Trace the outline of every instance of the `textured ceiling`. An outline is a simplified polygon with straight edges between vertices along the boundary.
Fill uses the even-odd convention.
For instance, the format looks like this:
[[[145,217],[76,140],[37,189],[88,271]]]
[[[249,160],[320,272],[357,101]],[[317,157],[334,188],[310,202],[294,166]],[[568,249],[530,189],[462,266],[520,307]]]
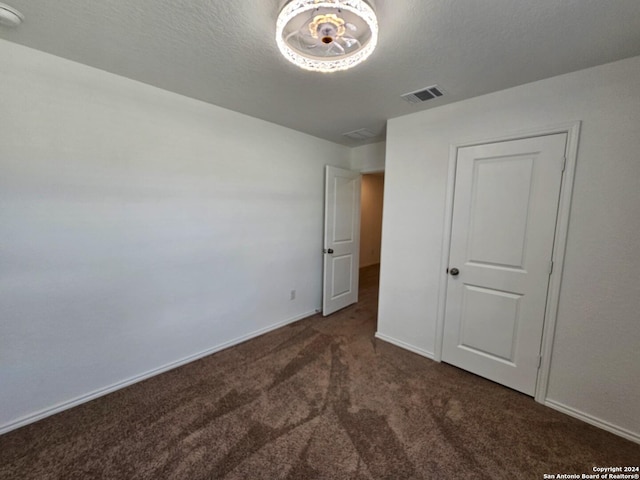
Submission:
[[[346,145],[359,145],[340,134],[365,127],[383,136],[387,119],[420,110],[640,54],[640,0],[379,0],[371,2],[379,15],[380,43],[370,60],[352,70],[330,74],[313,73],[298,69],[281,57],[274,40],[275,20],[284,0],[55,0],[2,0],[23,12],[27,21],[17,29],[0,28],[0,37],[5,39],[314,135]],[[416,106],[404,102],[399,95],[438,83],[446,93],[445,97]]]

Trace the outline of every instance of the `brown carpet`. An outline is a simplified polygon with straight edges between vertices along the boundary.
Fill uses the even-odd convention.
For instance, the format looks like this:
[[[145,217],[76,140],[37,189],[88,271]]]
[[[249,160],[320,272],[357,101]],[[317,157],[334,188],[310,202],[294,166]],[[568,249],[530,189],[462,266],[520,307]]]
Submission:
[[[327,318],[315,316],[0,437],[0,479],[353,479],[542,479],[544,473],[591,473],[593,466],[637,465],[640,461],[640,446],[535,403],[531,398],[447,365],[439,364],[374,339],[377,300],[377,268],[371,267],[362,271],[360,303]]]

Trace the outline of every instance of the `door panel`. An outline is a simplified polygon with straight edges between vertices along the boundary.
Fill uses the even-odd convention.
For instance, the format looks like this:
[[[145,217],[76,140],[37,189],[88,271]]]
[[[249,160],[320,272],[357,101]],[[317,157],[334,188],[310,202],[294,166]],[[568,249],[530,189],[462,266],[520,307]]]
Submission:
[[[477,160],[474,164],[471,205],[469,232],[469,261],[480,263],[522,268],[524,257],[526,232],[533,173],[533,158],[527,156]]]
[[[358,285],[360,222],[360,198],[361,178],[359,173],[334,167],[327,166],[325,172],[325,211],[324,256],[323,303],[323,315],[328,315],[358,301]]]
[[[334,255],[330,256],[330,260],[333,265],[333,286],[331,296],[334,299],[342,295],[351,293],[352,289],[353,254],[352,256],[351,254],[338,257]]]
[[[521,295],[492,289],[466,285],[463,291],[463,307],[462,312],[459,345],[473,351],[508,362],[513,362],[515,341],[519,317]]]
[[[333,176],[333,183],[334,201],[332,206],[334,210],[333,219],[333,227],[332,241],[334,245],[339,243],[348,242],[353,242],[356,232],[354,230],[355,211],[357,206],[354,201],[356,188],[359,190],[359,183],[355,182],[353,178],[347,178],[340,176]]]
[[[535,390],[542,332],[566,142],[566,133],[540,137],[462,148],[458,152],[449,266],[459,270],[459,275],[448,277],[443,352],[443,360],[532,396]]]

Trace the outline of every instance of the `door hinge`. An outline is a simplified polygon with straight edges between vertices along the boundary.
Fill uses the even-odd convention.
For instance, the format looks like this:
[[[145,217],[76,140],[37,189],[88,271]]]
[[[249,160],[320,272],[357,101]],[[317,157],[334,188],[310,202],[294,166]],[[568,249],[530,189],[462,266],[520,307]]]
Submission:
[[[550,276],[553,272],[554,266],[554,262],[552,261],[550,261],[549,268],[549,274]]]
[[[538,356],[538,363],[537,368],[539,369],[541,368],[542,360],[542,356]]]
[[[561,171],[564,172],[566,168],[567,158],[565,155],[562,159]]]

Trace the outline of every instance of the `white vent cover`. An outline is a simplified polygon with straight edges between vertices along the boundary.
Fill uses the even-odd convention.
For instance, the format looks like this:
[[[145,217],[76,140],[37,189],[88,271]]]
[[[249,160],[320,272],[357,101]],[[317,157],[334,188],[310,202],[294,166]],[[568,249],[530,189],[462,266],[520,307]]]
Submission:
[[[443,96],[443,93],[439,86],[435,85],[402,95],[402,98],[408,102],[414,104],[420,103],[439,97]]]
[[[351,139],[356,140],[364,140],[376,137],[376,134],[364,128],[362,129],[361,129],[346,133],[342,134],[344,136]]]

